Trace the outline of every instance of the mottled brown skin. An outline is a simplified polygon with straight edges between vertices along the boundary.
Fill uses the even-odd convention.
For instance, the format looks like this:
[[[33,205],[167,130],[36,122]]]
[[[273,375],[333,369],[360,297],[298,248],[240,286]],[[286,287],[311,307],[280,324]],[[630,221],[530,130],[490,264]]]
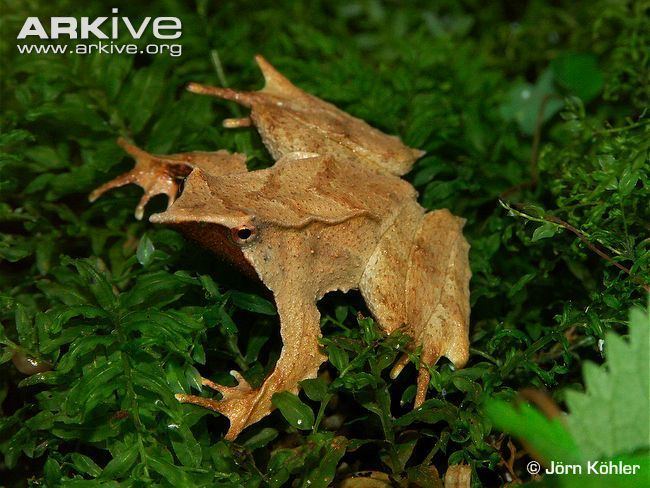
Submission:
[[[399,329],[413,337],[413,349],[422,346],[415,407],[424,401],[430,377],[429,368],[443,355],[462,368],[468,358],[469,280],[468,245],[462,234],[463,220],[444,210],[426,212],[417,202],[414,188],[398,176],[407,172],[422,152],[405,146],[398,138],[385,134],[325,102],[298,89],[258,55],[257,60],[267,82],[261,91],[247,92],[190,84],[191,91],[236,101],[252,109],[249,117],[224,121],[225,127],[255,126],[276,163],[268,169],[247,172],[244,156],[220,151],[212,153],[199,152],[171,155],[151,155],[120,139],[121,146],[137,160],[134,169],[97,189],[91,196],[93,200],[110,188],[136,182],[146,190],[135,214],[139,219],[149,198],[162,192],[170,198],[166,212],[150,216],[150,221],[171,225],[242,267],[253,271],[274,294],[280,318],[283,349],[274,370],[259,388],[254,389],[236,372],[232,372],[239,385],[228,388],[205,379],[202,384],[222,393],[221,401],[192,395],[176,395],[180,401],[197,404],[220,412],[230,419],[230,428],[225,438],[234,439],[242,430],[272,412],[271,395],[281,391],[298,392],[299,381],[314,377],[326,357],[319,348],[319,314],[316,304],[329,291],[359,289],[377,322],[389,334]],[[392,370],[395,378],[409,359],[403,356]],[[179,179],[188,174],[183,192],[176,201]]]

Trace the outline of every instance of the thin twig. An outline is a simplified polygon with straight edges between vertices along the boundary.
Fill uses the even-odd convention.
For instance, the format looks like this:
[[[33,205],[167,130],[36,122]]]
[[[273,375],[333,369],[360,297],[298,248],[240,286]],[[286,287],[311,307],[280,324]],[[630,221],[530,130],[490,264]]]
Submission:
[[[500,200],[501,205],[505,208],[527,219],[542,222],[547,222],[552,223],[571,232],[592,251],[609,263],[615,266],[626,273],[632,280],[641,286],[645,291],[650,293],[650,285],[637,275],[632,272],[631,269],[624,266],[616,261],[599,247],[590,241],[588,237],[584,233],[567,222],[557,217],[549,215],[545,215],[541,217],[534,217],[522,211],[526,208],[520,204],[509,204]],[[519,210],[514,210],[515,207]]]
[[[228,84],[226,76],[217,50],[213,48],[210,52],[210,56],[213,66],[215,69],[217,76],[222,87],[227,88]]]
[[[590,249],[611,264],[617,267],[631,276],[634,276],[630,269],[613,260],[611,257],[588,240],[586,236],[580,231],[567,222],[555,216],[545,216],[545,220],[549,222],[555,223],[573,233]]]
[[[228,82],[226,76],[225,71],[221,62],[219,54],[215,48],[210,51],[210,58],[213,66],[217,75],[218,80],[222,87],[227,88],[228,86]],[[232,113],[238,118],[242,117],[242,113],[239,107],[239,105],[230,103]]]

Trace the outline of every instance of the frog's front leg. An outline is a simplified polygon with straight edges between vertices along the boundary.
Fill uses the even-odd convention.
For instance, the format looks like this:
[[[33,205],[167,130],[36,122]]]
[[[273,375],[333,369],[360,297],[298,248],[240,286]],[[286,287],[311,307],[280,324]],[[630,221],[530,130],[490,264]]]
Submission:
[[[142,219],[145,206],[151,198],[159,194],[168,195],[168,207],[173,203],[177,196],[181,181],[195,168],[200,168],[211,175],[220,175],[247,171],[245,154],[231,154],[224,150],[212,152],[202,152],[198,151],[168,155],[161,155],[151,154],[130,143],[123,138],[119,138],[117,142],[136,161],[133,169],[117,177],[94,190],[89,197],[91,202],[95,200],[108,190],[133,183],[143,187],[144,193],[135,210],[135,215],[138,220]]]
[[[259,388],[254,389],[236,372],[231,373],[238,381],[238,385],[233,387],[218,385],[204,378],[203,384],[220,392],[223,397],[220,401],[197,396],[180,394],[175,397],[183,403],[191,403],[220,412],[230,420],[230,426],[225,438],[231,440],[237,437],[242,430],[260,420],[273,410],[272,399],[273,394],[284,391],[298,393],[299,381],[316,377],[320,365],[326,360],[326,356],[319,350],[318,340],[320,336],[319,313],[314,300],[301,299],[295,294],[285,292],[275,296],[281,323],[281,334],[283,342],[283,349],[274,369]]]

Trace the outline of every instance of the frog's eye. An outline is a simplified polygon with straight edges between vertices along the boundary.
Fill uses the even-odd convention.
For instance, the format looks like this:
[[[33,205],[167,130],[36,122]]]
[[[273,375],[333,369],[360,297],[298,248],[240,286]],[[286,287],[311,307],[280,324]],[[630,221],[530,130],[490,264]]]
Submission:
[[[242,225],[231,229],[231,236],[234,242],[238,244],[243,244],[251,241],[255,237],[256,231],[254,227],[246,225]]]

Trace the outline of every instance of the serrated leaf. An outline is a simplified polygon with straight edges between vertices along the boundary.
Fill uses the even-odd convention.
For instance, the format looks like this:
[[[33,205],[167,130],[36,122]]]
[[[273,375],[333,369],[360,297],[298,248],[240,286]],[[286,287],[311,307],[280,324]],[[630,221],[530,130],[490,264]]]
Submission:
[[[650,449],[650,423],[639,420],[650,418],[650,396],[647,391],[650,380],[650,315],[635,308],[630,314],[629,329],[629,336],[627,340],[613,332],[606,334],[604,346],[606,361],[602,366],[589,365],[584,367],[585,392],[567,391],[566,401],[570,411],[568,422],[569,430],[587,459],[610,458],[617,455]]]

